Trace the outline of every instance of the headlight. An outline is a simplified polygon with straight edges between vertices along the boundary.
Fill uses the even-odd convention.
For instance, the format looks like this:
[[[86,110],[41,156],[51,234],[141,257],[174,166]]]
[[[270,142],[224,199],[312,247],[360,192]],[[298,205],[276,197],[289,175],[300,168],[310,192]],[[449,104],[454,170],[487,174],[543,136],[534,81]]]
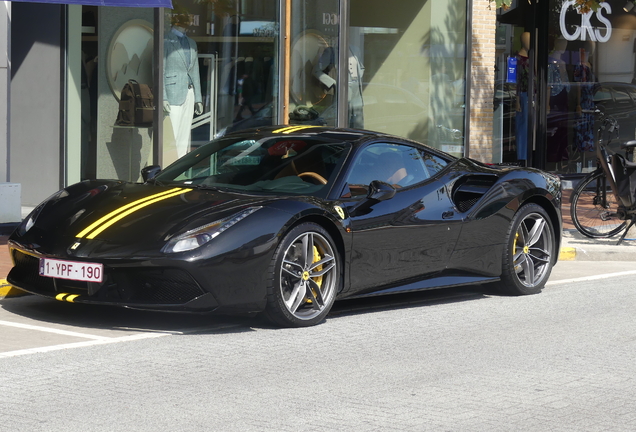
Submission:
[[[50,202],[67,196],[70,194],[64,189],[63,189],[56,192],[37,206],[22,222],[18,228],[18,234],[23,235],[31,229],[34,225],[41,212],[46,205]]]
[[[251,207],[229,217],[218,220],[214,222],[189,231],[173,238],[169,240],[167,244],[163,247],[162,251],[166,253],[173,253],[182,252],[195,249],[205,244],[213,239],[229,228],[248,216],[262,207]]]

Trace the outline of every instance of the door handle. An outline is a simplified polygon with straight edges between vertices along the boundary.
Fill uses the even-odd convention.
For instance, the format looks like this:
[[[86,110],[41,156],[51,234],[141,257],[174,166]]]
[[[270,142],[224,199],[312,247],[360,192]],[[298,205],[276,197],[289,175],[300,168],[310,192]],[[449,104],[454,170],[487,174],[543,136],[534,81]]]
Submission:
[[[442,213],[442,219],[450,219],[454,216],[454,212],[452,211],[447,211]]]

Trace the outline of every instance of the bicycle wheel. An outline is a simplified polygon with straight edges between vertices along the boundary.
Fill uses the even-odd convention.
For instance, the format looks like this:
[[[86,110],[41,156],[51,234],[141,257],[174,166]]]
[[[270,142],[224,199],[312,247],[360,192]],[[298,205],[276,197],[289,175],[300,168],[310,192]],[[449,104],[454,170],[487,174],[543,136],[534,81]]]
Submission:
[[[572,194],[570,211],[573,223],[577,229],[584,235],[591,238],[608,238],[614,236],[624,230],[626,226],[626,222],[617,216],[618,205],[609,185],[607,183],[605,173],[601,171],[597,171],[583,179]]]

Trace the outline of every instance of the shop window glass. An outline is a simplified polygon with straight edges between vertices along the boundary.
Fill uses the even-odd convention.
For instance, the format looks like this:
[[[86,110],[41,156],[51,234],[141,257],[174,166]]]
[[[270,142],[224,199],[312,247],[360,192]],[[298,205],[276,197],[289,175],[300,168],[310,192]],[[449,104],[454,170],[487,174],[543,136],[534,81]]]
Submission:
[[[529,122],[534,96],[531,92],[531,88],[536,86],[531,65],[535,51],[531,46],[533,38],[533,19],[535,2],[513,0],[509,9],[498,8],[496,35],[496,49],[493,127],[493,161],[526,166],[533,147],[532,130]],[[551,53],[548,63],[547,83],[551,94],[556,95],[555,102],[548,109],[556,120],[560,122],[565,111],[562,107],[564,89],[569,89],[570,81],[563,66],[556,58],[559,54]]]
[[[338,72],[339,22],[339,0],[291,0],[291,35],[289,59],[290,63],[288,120],[284,123],[335,126],[337,121]]]
[[[459,156],[463,155],[464,145],[466,34],[466,0],[421,0],[387,3],[380,0],[351,0],[348,57],[348,126],[380,131],[414,139]]]
[[[599,89],[595,92],[594,97],[595,104],[599,105],[605,105],[612,102],[612,97],[611,90],[608,88],[603,87],[599,87]]]
[[[596,131],[597,117],[588,111],[599,109],[617,119],[619,124],[619,135],[613,150],[619,151],[619,141],[634,140],[636,133],[636,115],[632,95],[636,93],[636,71],[634,59],[634,44],[636,40],[636,31],[633,25],[633,14],[624,10],[621,4],[602,2],[599,10],[581,14],[576,11],[573,0],[549,0],[550,13],[548,21],[547,41],[551,59],[555,59],[563,67],[565,79],[571,84],[562,93],[559,116],[553,108],[548,112],[546,144],[547,148],[546,166],[548,170],[564,174],[581,174],[594,169],[596,165]],[[549,94],[550,106],[554,108],[555,95]]]
[[[621,89],[617,89],[614,93],[614,97],[616,102],[617,108],[629,109],[632,108],[632,101],[630,97],[627,92],[626,92]]]
[[[164,48],[164,94],[159,98],[164,112],[163,128],[164,132],[163,155],[164,165],[217,137],[234,131],[277,123],[277,103],[279,12],[279,0],[241,0],[219,1],[179,0],[173,2],[174,10],[165,9]]]
[[[140,170],[153,162],[153,134],[152,109],[143,121],[123,118],[119,113],[125,87],[129,82],[139,84],[149,92],[153,85],[153,72],[154,8],[142,8],[81,6],[81,18],[69,23],[69,47],[75,46],[76,27],[81,35],[80,55],[69,48],[69,59],[81,58],[81,166],[81,179],[96,178],[110,178],[136,182],[141,179]],[[76,117],[69,115],[69,129],[76,125]],[[75,13],[73,8],[80,6],[69,6],[71,13]]]

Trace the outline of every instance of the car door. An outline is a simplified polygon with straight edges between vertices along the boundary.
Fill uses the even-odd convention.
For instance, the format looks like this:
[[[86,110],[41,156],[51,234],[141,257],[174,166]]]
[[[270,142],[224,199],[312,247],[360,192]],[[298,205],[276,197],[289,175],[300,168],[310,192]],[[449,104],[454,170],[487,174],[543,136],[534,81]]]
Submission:
[[[352,198],[344,203],[350,215],[350,227],[352,234],[352,252],[350,258],[350,278],[351,290],[358,293],[373,291],[376,287],[396,285],[412,282],[443,270],[452,251],[459,233],[461,220],[457,219],[454,208],[444,185],[437,178],[437,172],[443,169],[447,161],[421,148],[401,144],[383,143],[374,143],[360,150],[353,161],[347,176],[343,198]],[[359,205],[366,199],[368,186],[375,179],[394,185],[396,192],[394,197],[384,201],[376,202],[368,208]]]

